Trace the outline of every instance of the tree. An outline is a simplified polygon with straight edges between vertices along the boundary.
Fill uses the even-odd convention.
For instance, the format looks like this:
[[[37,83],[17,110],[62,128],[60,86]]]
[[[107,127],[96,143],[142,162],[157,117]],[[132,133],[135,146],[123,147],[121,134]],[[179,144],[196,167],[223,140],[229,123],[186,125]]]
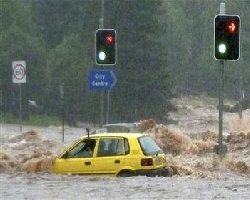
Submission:
[[[12,61],[17,60],[25,60],[27,64],[27,83],[23,88],[23,106],[27,105],[27,99],[32,98],[39,99],[43,93],[44,78],[46,70],[43,66],[44,51],[42,43],[36,31],[36,27],[32,19],[32,6],[31,1],[27,1],[23,2],[19,1],[15,1],[3,1],[1,4],[1,10],[0,10],[2,18],[1,21],[1,39],[0,43],[1,47],[0,52],[0,57],[1,73],[1,82],[3,97],[3,103],[5,107],[5,111],[17,111],[15,110],[17,103],[17,88],[12,83],[11,76],[12,72],[11,69],[11,65]],[[36,91],[40,91],[40,93],[34,92]]]
[[[118,61],[116,67],[118,74],[118,81],[117,86],[114,90],[112,97],[115,101],[115,105],[112,109],[113,118],[117,120],[138,120],[142,118],[147,118],[152,117],[162,119],[166,114],[168,106],[168,101],[172,94],[171,90],[172,86],[172,80],[169,68],[166,64],[166,58],[165,53],[167,49],[166,45],[163,44],[162,37],[164,30],[158,19],[162,11],[161,9],[162,1],[134,1],[133,3],[130,1],[107,1],[107,6],[109,9],[105,16],[105,27],[113,27],[117,30],[118,38]]]

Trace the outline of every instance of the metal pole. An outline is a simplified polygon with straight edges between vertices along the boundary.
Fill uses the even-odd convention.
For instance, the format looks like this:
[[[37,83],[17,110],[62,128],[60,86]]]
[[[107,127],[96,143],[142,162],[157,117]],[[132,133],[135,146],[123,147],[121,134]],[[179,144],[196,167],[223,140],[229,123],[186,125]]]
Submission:
[[[106,1],[102,0],[101,9],[101,17],[99,23],[100,28],[104,28],[104,4],[105,2]]]
[[[107,107],[106,120],[106,124],[110,123],[109,122],[109,117],[110,103],[110,91],[108,91],[107,98]]]
[[[219,154],[221,158],[223,155],[222,144],[223,146],[222,142],[223,138],[223,107],[224,91],[224,60],[221,60],[220,71],[220,80],[219,97],[219,136],[218,140],[219,146]]]
[[[60,93],[61,101],[61,105],[62,119],[62,140],[64,143],[64,126],[65,122],[64,124],[65,118],[64,103],[64,85],[63,83],[60,87]]]
[[[101,91],[100,94],[100,128],[104,123],[104,91]],[[104,0],[102,0],[101,7],[101,17],[99,21],[99,27],[100,29],[104,28]],[[105,67],[101,66],[101,70],[102,69]]]
[[[224,154],[223,149],[223,142],[222,144],[223,136],[223,111],[224,89],[224,60],[221,60],[220,63],[221,63],[220,68],[220,80],[219,97],[219,134],[218,141],[219,147],[218,151],[220,158],[222,158]],[[220,14],[225,14],[225,4],[226,3],[222,2],[220,4]]]
[[[22,94],[21,87],[21,83],[19,83],[19,119],[20,133],[22,133]]]
[[[242,108],[243,110],[242,106],[244,98],[243,82],[243,55],[242,46],[243,42],[241,42],[240,47],[241,56],[239,57],[241,57],[240,60],[240,92],[239,96],[240,94],[239,107],[239,118],[242,119]],[[242,10],[243,8],[243,4],[241,1],[241,14],[242,18],[240,19],[243,19],[244,18]],[[243,23],[241,23],[241,26],[242,26]],[[243,29],[241,28],[241,32]]]
[[[220,5],[220,14],[224,15],[225,13],[225,2],[221,2]]]
[[[243,63],[242,65],[243,61],[242,54],[241,54],[240,69],[240,93],[239,108],[239,118],[242,119],[242,111],[243,107],[242,109],[243,97]]]
[[[104,123],[104,91],[101,91],[100,94],[100,128]]]

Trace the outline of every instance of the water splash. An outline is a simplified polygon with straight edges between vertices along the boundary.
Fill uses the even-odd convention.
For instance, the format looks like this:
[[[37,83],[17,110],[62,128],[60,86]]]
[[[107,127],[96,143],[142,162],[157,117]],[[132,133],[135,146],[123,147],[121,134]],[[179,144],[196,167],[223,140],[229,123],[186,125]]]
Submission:
[[[243,174],[250,175],[250,168],[248,163],[250,148],[250,133],[245,133],[241,132],[228,135],[228,137],[224,139],[229,148],[227,156],[222,161],[218,155],[214,153],[213,149],[217,142],[217,136],[215,132],[210,131],[202,132],[198,134],[194,134],[189,136],[175,129],[171,130],[166,126],[161,124],[153,123],[152,119],[141,121],[141,127],[153,136],[158,144],[167,154],[166,158],[173,170],[175,174],[182,176],[193,176],[203,178],[210,178],[218,176],[218,172],[222,172],[230,169],[233,172]],[[240,149],[242,150],[239,152],[234,151]]]
[[[241,120],[238,116],[233,116],[230,120],[229,126],[231,131],[234,132],[250,132],[250,116],[244,115],[243,116]],[[246,112],[248,112],[247,110]]]
[[[0,159],[0,168],[1,172],[15,171],[36,172],[47,172],[51,170],[52,164],[53,159],[57,156],[59,148],[63,146],[53,141],[50,141],[42,138],[40,134],[33,130],[26,132],[17,136],[10,138],[8,142],[4,144],[1,149],[5,149],[0,152],[1,161]]]

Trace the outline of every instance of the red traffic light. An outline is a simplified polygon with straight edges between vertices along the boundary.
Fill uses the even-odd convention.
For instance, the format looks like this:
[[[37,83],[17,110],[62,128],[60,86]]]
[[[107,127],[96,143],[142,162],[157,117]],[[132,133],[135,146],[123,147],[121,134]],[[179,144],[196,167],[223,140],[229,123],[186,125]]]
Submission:
[[[235,33],[236,31],[236,27],[237,29],[235,22],[231,21],[231,23],[230,21],[227,27],[228,31],[231,33]]]
[[[95,37],[96,41],[95,51],[96,59],[96,64],[99,65],[115,65],[116,63],[116,41],[117,43],[116,35],[116,31],[113,29],[99,29],[97,30],[96,31]]]
[[[229,60],[238,60],[240,56],[240,17],[237,15],[216,15],[214,19],[214,55],[216,59]]]
[[[114,37],[111,35],[107,35],[105,38],[105,43],[110,45],[111,44],[115,43],[114,42]]]

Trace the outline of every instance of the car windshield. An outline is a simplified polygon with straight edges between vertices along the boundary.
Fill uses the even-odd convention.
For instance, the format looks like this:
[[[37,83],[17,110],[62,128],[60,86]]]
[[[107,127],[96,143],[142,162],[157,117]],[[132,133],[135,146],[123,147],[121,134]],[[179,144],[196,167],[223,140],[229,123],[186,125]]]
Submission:
[[[152,155],[160,153],[163,153],[162,149],[158,146],[154,140],[149,136],[144,136],[139,138],[138,139],[140,144],[143,152],[145,156],[146,155]]]
[[[75,144],[73,148],[66,152],[60,157],[64,158],[79,158],[92,157],[93,155],[94,150],[96,142],[96,140],[94,139],[85,139]]]

